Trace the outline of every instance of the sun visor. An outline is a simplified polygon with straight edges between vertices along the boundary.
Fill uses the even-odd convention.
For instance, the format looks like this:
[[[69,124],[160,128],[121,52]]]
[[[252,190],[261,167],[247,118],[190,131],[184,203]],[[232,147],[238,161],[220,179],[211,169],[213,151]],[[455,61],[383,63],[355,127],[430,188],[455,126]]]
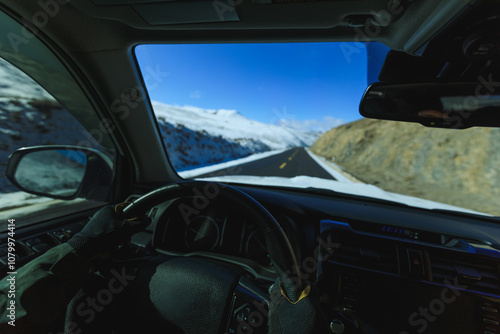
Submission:
[[[186,1],[180,2],[172,1],[137,4],[132,6],[139,14],[146,21],[151,25],[166,25],[179,24],[198,23],[225,22],[240,21],[234,5],[234,1],[230,0],[211,0],[209,1]]]

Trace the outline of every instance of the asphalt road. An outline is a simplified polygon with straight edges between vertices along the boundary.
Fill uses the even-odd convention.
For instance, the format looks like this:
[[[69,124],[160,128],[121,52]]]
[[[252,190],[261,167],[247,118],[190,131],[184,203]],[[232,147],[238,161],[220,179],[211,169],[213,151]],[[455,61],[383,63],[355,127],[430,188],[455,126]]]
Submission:
[[[309,155],[303,147],[298,147],[286,151],[282,153],[258,160],[242,164],[236,167],[229,169],[237,171],[237,175],[266,176],[295,177],[301,175],[309,176],[334,180],[336,179],[324,169],[313,159]],[[196,176],[197,178],[217,176],[224,172],[227,176],[227,168],[209,173]]]

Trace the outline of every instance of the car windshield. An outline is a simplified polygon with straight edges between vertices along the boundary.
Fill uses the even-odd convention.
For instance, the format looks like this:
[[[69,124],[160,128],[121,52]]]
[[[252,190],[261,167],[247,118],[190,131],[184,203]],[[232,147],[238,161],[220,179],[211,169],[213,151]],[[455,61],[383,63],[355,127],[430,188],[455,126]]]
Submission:
[[[379,71],[382,62],[370,58],[365,43],[288,43],[256,44],[143,45],[136,47],[135,53],[171,164],[181,177],[247,184],[318,189],[385,200],[427,209],[445,210],[499,216],[500,210],[497,204],[500,182],[497,168],[500,149],[500,131],[495,128],[474,128],[466,130],[434,129],[415,124],[361,118],[359,114],[359,103],[364,91]]]

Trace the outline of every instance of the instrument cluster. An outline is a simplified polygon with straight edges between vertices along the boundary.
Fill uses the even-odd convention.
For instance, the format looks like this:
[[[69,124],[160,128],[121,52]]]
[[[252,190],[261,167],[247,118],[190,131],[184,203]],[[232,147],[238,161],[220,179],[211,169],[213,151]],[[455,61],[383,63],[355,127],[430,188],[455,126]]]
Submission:
[[[258,229],[254,218],[251,213],[232,210],[219,203],[212,203],[209,207],[200,209],[193,206],[193,201],[189,197],[172,201],[158,216],[153,239],[153,246],[157,249],[176,254],[214,253],[249,259],[264,267],[272,267],[266,247],[264,236]]]

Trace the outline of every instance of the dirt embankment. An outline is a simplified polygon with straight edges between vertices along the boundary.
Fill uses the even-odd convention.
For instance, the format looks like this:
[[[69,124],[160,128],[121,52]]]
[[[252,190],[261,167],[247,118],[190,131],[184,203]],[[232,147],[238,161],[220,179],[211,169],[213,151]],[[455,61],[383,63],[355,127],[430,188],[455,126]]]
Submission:
[[[367,119],[362,119],[331,130],[322,135],[311,148],[312,151],[332,161],[354,176],[367,183],[373,184],[388,191],[427,199],[500,216],[500,128],[476,128],[464,130],[431,129],[415,124]]]

